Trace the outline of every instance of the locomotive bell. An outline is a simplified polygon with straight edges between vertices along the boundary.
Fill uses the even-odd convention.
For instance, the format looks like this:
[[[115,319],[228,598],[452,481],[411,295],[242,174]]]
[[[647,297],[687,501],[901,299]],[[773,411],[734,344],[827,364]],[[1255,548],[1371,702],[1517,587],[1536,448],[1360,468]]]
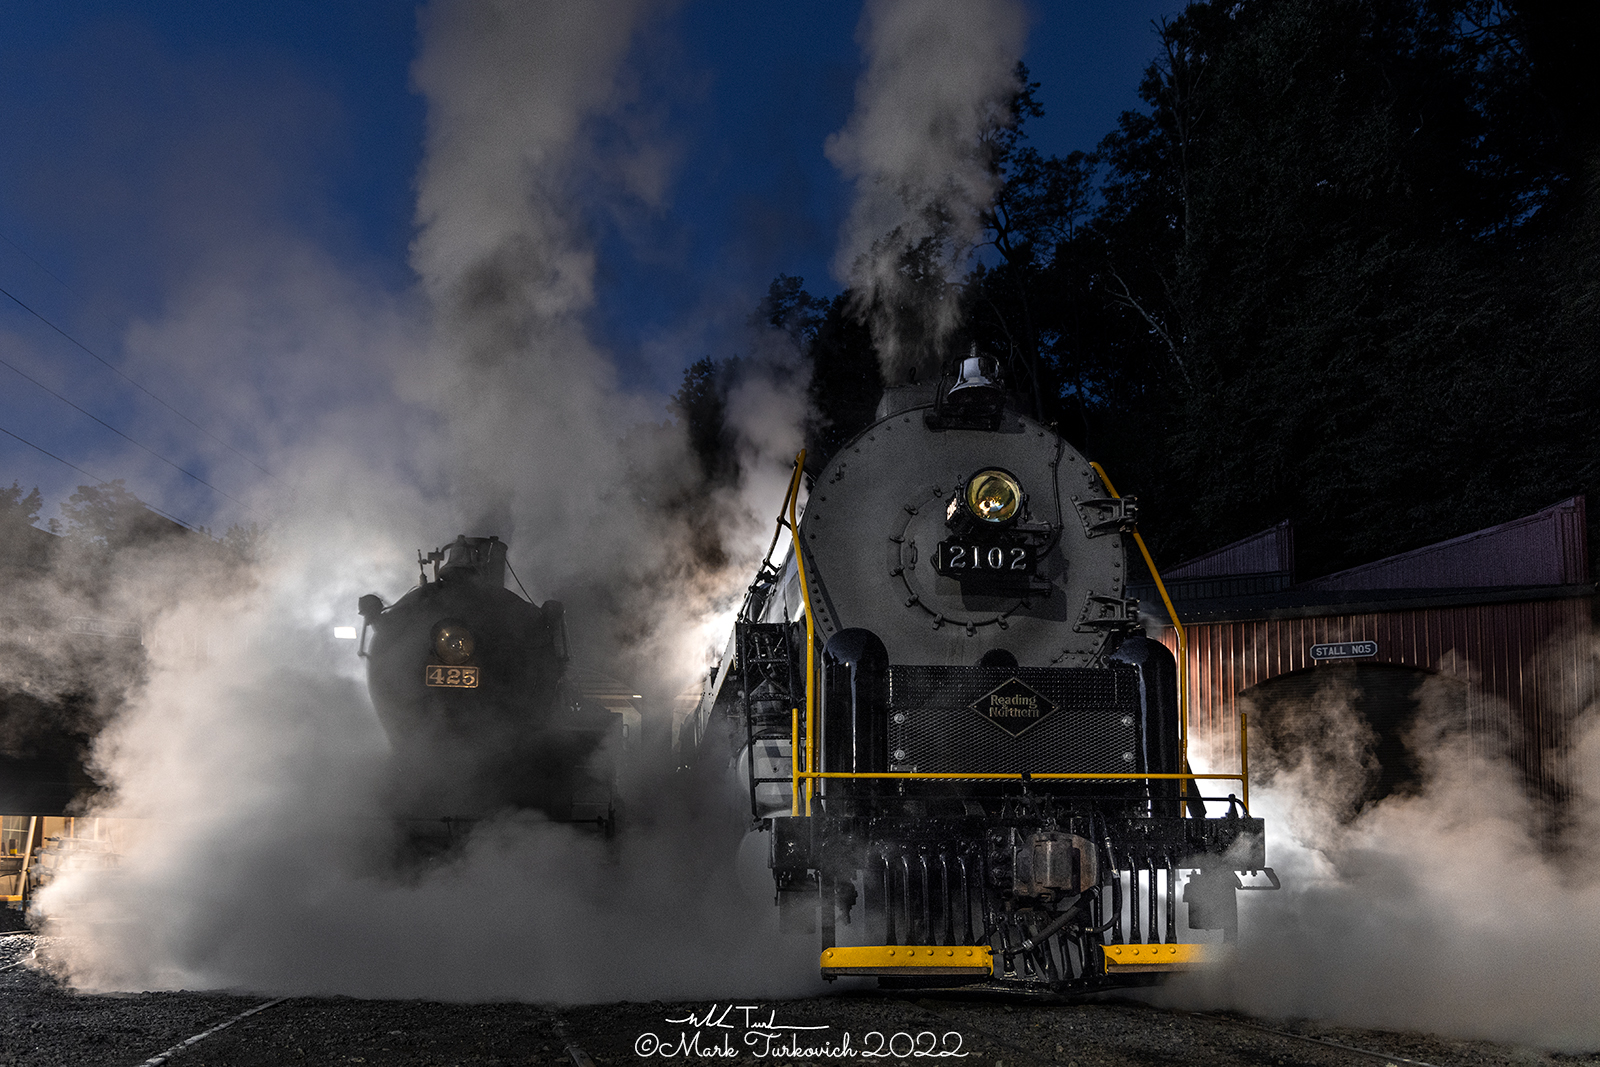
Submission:
[[[503,588],[505,576],[507,545],[496,536],[482,537],[459,536],[443,550],[443,564],[436,575],[447,580],[462,580],[479,582],[491,588]]]
[[[946,393],[942,407],[945,416],[963,421],[988,421],[999,417],[1004,404],[1005,396],[998,361],[991,357],[978,355],[974,345],[971,355],[962,360],[955,380]]]

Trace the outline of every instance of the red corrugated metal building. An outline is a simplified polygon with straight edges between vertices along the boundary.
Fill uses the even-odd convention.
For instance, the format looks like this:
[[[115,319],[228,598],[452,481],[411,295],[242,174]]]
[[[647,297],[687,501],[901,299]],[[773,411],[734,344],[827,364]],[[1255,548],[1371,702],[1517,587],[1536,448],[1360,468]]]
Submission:
[[[1593,693],[1594,665],[1589,637],[1595,590],[1589,580],[1583,497],[1574,497],[1519,520],[1313,580],[1294,582],[1293,531],[1288,522],[1162,573],[1187,635],[1191,751],[1208,752],[1216,770],[1238,768],[1238,717],[1242,707],[1262,708],[1275,695],[1308,693],[1328,681],[1343,678],[1366,692],[1379,717],[1399,715],[1396,701],[1416,701],[1416,686],[1428,678],[1440,679],[1478,747],[1508,750],[1541,794],[1557,796],[1568,779],[1573,723]],[[1176,637],[1153,585],[1132,590],[1164,627],[1164,640],[1176,650]]]

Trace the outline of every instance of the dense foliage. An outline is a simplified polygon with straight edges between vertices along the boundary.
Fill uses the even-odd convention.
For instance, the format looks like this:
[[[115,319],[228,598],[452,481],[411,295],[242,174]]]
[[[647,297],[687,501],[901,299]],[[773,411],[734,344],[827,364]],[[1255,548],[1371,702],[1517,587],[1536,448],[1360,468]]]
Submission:
[[[1046,158],[1027,143],[1027,120],[1042,113],[1023,70],[1012,123],[987,141],[1003,189],[988,219],[990,246],[962,284],[964,337],[1001,357],[1020,396],[1143,499],[1144,529],[1163,559],[1183,559],[1289,518],[1296,522],[1303,578],[1513,518],[1597,485],[1600,448],[1591,426],[1600,379],[1600,208],[1597,92],[1583,43],[1600,38],[1600,10],[1528,0],[1236,0],[1196,3],[1156,29],[1156,55],[1139,88],[1145,107],[1125,114],[1093,153]],[[881,385],[867,332],[851,318],[849,293],[829,303],[806,296],[797,279],[779,278],[767,303],[771,326],[792,330],[812,357],[813,448],[828,452],[868,420]]]

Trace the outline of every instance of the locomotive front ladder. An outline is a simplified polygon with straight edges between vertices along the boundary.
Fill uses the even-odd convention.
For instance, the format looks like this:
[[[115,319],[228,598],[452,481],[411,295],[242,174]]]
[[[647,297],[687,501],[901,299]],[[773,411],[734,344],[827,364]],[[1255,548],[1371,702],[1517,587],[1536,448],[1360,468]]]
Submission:
[[[756,794],[758,786],[765,784],[792,785],[792,775],[760,776],[757,769],[758,746],[791,741],[790,710],[803,702],[804,694],[796,689],[796,674],[787,623],[738,622],[736,626],[738,666],[740,673],[740,708],[745,722],[750,802],[753,819],[759,820],[761,816]],[[797,757],[791,750],[790,761]]]

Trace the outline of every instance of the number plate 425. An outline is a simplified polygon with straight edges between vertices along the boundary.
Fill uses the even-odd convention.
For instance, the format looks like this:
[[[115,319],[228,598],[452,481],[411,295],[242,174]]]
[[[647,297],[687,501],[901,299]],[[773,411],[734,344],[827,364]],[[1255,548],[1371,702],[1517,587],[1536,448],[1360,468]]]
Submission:
[[[934,567],[937,572],[948,577],[965,578],[984,576],[1000,577],[1004,576],[1025,577],[1035,573],[1035,559],[1032,547],[1021,545],[1000,545],[953,541],[940,541],[935,550]]]
[[[425,667],[425,682],[428,687],[446,687],[477,688],[479,683],[477,666],[450,666],[430,664]]]

